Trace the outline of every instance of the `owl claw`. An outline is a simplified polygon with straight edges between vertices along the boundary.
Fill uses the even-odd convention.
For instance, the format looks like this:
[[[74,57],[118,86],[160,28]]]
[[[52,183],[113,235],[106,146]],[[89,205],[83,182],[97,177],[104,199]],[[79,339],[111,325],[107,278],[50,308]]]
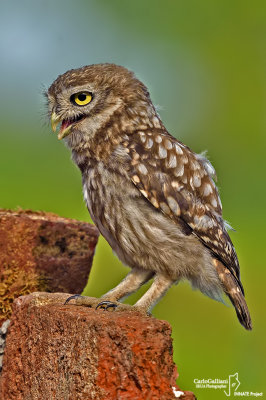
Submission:
[[[74,294],[76,295],[73,295],[67,298],[64,304],[65,305],[69,303],[70,301],[75,299],[75,301],[78,297],[82,297],[82,296],[78,294]]]
[[[118,306],[119,305],[115,303],[107,300],[103,301],[102,301],[96,306],[96,310],[99,309],[103,309],[105,311],[109,309],[113,308],[113,312]]]
[[[96,311],[97,309],[101,309],[105,311],[114,311],[116,310],[120,312],[121,311],[131,312],[133,311],[137,312],[141,314],[147,315],[147,312],[136,306],[122,303],[114,301],[104,300],[97,304],[96,308],[95,306]]]
[[[91,308],[95,308],[99,302],[99,299],[97,298],[85,296],[83,296],[79,294],[75,294],[67,298],[67,299],[64,304],[65,305],[66,305],[72,300],[76,300],[75,303],[72,304],[78,306],[83,306]]]

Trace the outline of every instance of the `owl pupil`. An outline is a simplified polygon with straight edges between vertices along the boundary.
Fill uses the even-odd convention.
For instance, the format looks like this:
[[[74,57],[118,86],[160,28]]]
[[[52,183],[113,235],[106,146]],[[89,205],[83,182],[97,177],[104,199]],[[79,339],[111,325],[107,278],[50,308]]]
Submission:
[[[78,98],[80,101],[85,101],[87,96],[85,95],[87,94],[80,94],[79,93]]]

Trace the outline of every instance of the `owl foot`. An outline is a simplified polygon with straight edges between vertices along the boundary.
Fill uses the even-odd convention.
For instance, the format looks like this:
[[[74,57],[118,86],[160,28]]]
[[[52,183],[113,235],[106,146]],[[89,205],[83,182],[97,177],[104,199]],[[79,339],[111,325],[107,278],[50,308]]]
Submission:
[[[82,296],[78,294],[76,294],[67,298],[67,299],[63,305],[67,305],[71,300],[75,300],[75,301],[74,305],[90,307],[91,308],[95,308],[96,310],[100,309],[106,311],[113,311],[117,308],[122,311],[123,310],[128,310],[132,308],[132,306],[114,301],[106,300],[102,300],[98,298],[85,296]]]
[[[118,306],[119,305],[115,302],[110,301],[106,300],[105,301],[101,301],[96,307],[96,311],[98,309],[103,309],[105,311],[109,310],[114,311]]]
[[[94,297],[83,296],[78,294],[76,294],[67,298],[67,299],[64,304],[65,305],[67,305],[71,300],[75,300],[75,301],[74,305],[90,307],[91,308],[96,308],[99,302],[99,299]]]
[[[67,299],[63,305],[67,305],[71,300],[75,300],[75,301],[74,305],[83,306],[93,308],[97,310],[110,311],[134,311],[146,316],[147,316],[147,311],[144,309],[140,307],[134,305],[124,304],[116,301],[108,300],[102,300],[98,298],[85,296],[82,296],[78,294],[76,294],[67,298]]]
[[[67,298],[64,304],[65,305],[69,303],[72,299],[77,299],[77,298],[82,296],[78,294],[74,294],[76,295],[73,295]]]
[[[105,311],[122,311],[137,312],[140,314],[145,316],[150,315],[147,310],[141,307],[134,305],[125,304],[120,302],[115,301],[103,300],[96,306],[96,309],[102,309]]]
[[[114,310],[123,311],[139,311],[133,306],[128,304],[124,304],[116,301],[102,300],[96,307],[96,309],[101,309],[105,311],[116,311]]]

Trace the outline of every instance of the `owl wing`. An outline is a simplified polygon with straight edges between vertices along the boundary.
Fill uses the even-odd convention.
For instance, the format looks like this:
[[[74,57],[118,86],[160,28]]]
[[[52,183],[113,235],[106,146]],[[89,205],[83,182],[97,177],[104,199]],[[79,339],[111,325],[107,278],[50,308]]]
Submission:
[[[186,146],[167,133],[157,133],[145,131],[135,133],[130,141],[126,140],[122,143],[127,149],[130,160],[128,173],[132,181],[146,199],[156,208],[175,221],[183,222],[184,232],[195,234],[214,255],[219,258],[235,277],[242,289],[239,274],[239,264],[234,247],[226,230],[222,215],[222,208],[218,192],[214,182],[215,171],[211,164],[202,156],[194,153]]]

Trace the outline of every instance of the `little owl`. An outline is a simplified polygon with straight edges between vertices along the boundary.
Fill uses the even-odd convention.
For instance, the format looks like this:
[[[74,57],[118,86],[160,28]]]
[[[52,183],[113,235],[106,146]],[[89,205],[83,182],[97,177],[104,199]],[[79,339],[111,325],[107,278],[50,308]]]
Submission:
[[[147,313],[173,284],[185,278],[191,282],[192,286],[214,299],[221,300],[224,291],[234,306],[240,323],[247,329],[252,329],[252,324],[240,278],[239,263],[234,247],[226,230],[228,226],[222,217],[222,206],[214,180],[216,176],[214,168],[204,155],[198,155],[168,133],[151,101],[147,88],[126,68],[112,64],[97,64],[71,70],[58,77],[48,90],[49,111],[53,130],[61,123],[57,138],[63,139],[72,152],[72,158],[81,170],[84,196],[90,214],[97,227],[121,261],[132,269],[120,284],[99,299],[76,295],[70,297],[67,301],[75,299],[77,304],[106,309],[135,309]],[[132,293],[153,277],[152,285],[133,307],[117,301]]]

